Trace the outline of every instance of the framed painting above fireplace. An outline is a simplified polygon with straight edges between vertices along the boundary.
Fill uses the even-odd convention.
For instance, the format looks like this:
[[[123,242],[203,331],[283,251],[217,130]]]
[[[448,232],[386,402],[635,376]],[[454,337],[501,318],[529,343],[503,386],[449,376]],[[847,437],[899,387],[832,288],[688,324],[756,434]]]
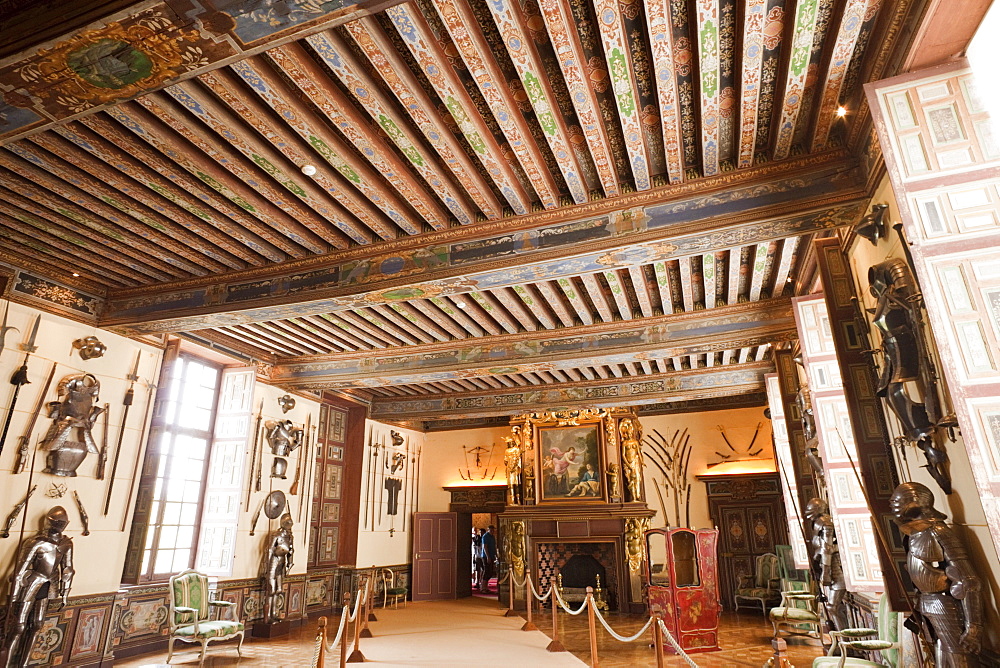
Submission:
[[[540,481],[541,503],[576,501],[604,502],[606,497],[604,487],[605,471],[600,442],[600,422],[581,425],[539,428],[537,434],[541,460]]]

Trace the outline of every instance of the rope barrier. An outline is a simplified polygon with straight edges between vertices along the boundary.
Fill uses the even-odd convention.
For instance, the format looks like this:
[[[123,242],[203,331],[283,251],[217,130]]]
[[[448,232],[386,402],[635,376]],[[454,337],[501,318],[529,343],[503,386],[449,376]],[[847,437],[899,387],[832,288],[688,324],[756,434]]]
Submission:
[[[614,631],[605,619],[598,608],[594,606],[597,619],[601,622],[602,625],[609,634],[616,639],[622,642],[632,642],[639,639],[643,634],[647,632],[653,622],[653,617],[650,617],[642,628],[633,635],[628,637],[623,636]]]
[[[562,597],[557,589],[555,589],[555,595],[557,600],[559,604],[567,614],[574,615],[578,615],[585,611],[587,607],[587,603],[586,599],[579,609],[574,612],[568,606]],[[552,588],[549,589],[552,591]]]
[[[541,602],[547,601],[550,595],[554,589],[550,586],[549,590],[543,595],[539,595],[536,590],[530,575],[526,575],[526,580],[530,590],[535,599]]]
[[[340,622],[336,635],[332,642],[326,644],[327,651],[333,651],[338,646],[342,639],[344,631],[347,625],[347,616],[348,608],[345,607],[342,611]]]
[[[676,653],[683,658],[688,665],[697,668],[697,664],[684,652],[666,627],[662,619],[658,621],[660,629],[664,636],[671,645]]]

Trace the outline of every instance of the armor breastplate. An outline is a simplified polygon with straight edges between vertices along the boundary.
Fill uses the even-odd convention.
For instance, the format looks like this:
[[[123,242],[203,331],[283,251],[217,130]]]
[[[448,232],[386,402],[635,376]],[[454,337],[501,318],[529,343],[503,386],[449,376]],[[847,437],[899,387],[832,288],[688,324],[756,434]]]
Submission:
[[[944,560],[944,552],[930,530],[912,533],[909,538],[909,549],[907,555],[907,569],[913,582],[922,593],[939,593],[947,591],[950,583],[944,569],[933,565]]]

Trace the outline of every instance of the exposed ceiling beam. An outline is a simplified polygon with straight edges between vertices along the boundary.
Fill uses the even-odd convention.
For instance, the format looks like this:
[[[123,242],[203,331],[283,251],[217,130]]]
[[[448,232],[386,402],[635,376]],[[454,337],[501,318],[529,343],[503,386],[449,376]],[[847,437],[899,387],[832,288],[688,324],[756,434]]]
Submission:
[[[534,411],[585,405],[598,408],[625,405],[637,406],[694,400],[711,397],[718,401],[724,401],[722,397],[761,393],[764,387],[764,375],[774,370],[771,362],[753,362],[742,365],[659,374],[638,379],[628,378],[495,390],[485,393],[476,392],[456,393],[441,397],[425,396],[406,398],[374,399],[370,416],[374,419],[433,419],[467,418]]]
[[[795,215],[767,215],[783,207],[767,207],[751,213],[734,201],[736,212],[704,219],[701,205],[689,212],[650,206],[640,215],[630,213],[540,228],[524,234],[507,232],[497,236],[490,224],[479,225],[495,235],[478,241],[447,244],[448,233],[384,243],[385,254],[374,255],[372,246],[330,254],[317,259],[274,268],[273,272],[236,273],[213,276],[210,280],[178,282],[144,289],[119,291],[112,296],[100,325],[128,334],[180,331],[252,321],[291,317],[356,308],[409,299],[510,287],[528,278],[535,281],[552,280],[725,249],[737,244],[761,243],[854,223],[865,204],[854,198],[850,203],[826,204]],[[722,205],[716,198],[700,199],[705,208]],[[691,218],[685,224],[675,218]]]
[[[616,377],[622,375],[618,365],[741,348],[761,346],[795,337],[795,328],[789,299],[779,299],[682,314],[673,314],[636,321],[625,321],[577,327],[554,334],[546,331],[530,332],[473,342],[467,341],[410,347],[406,351],[388,350],[348,352],[281,360],[270,373],[273,381],[302,388],[357,387],[434,382],[448,379],[514,374],[595,366],[600,374],[606,365]]]

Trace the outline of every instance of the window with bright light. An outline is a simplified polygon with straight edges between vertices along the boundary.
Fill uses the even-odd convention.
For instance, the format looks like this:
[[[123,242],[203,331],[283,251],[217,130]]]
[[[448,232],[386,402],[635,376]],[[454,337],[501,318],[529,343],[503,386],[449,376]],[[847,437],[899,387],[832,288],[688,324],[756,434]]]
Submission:
[[[143,581],[164,580],[171,574],[193,567],[207,471],[210,454],[221,369],[216,365],[181,353],[172,366],[165,398],[161,408],[162,426],[156,443],[149,444],[155,448],[156,470],[140,576]]]

